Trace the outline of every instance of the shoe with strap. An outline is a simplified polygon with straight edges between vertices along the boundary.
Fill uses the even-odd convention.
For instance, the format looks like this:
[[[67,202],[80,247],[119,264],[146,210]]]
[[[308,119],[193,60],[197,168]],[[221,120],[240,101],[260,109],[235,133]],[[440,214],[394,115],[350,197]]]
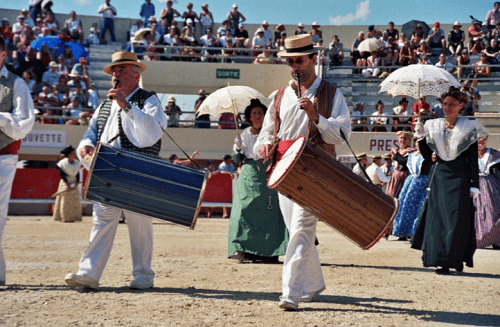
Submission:
[[[91,278],[87,275],[80,275],[72,273],[70,273],[65,277],[65,281],[69,286],[76,287],[82,287],[86,288],[97,289],[99,286],[99,282]]]

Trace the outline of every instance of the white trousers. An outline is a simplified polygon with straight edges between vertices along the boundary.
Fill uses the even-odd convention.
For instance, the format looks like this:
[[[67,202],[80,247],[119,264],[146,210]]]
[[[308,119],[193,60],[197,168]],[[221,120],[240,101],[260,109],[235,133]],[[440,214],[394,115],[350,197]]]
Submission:
[[[285,260],[283,265],[282,288],[283,297],[290,299],[297,303],[304,293],[314,292],[317,291],[325,286],[318,252],[315,245],[316,234],[317,218],[283,195],[279,194],[280,207],[287,227],[289,232],[289,243],[286,251]]]
[[[16,166],[18,159],[18,155],[0,155],[0,281],[5,281],[6,275],[6,266],[3,251],[2,241],[4,229],[6,225],[7,219],[9,201],[11,193],[12,185],[14,178],[16,170]]]
[[[152,219],[128,211],[99,204],[94,204],[93,209],[93,227],[91,232],[89,246],[83,254],[80,261],[78,275],[87,275],[98,282],[106,265],[109,257],[121,215],[124,214],[129,232],[133,269],[133,277],[138,278],[143,277],[153,279],[155,275],[151,267],[153,243],[153,236]]]

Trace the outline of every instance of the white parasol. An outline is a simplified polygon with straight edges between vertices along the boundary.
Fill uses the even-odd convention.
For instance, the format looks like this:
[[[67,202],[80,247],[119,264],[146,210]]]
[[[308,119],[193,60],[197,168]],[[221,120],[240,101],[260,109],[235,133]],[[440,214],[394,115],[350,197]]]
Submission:
[[[363,41],[358,45],[357,50],[360,52],[369,52],[373,51],[378,50],[383,47],[383,44],[379,39],[375,38],[368,38]]]
[[[399,96],[406,96],[418,99],[422,96],[432,96],[439,97],[444,93],[452,86],[460,88],[461,84],[450,73],[443,69],[430,65],[415,64],[398,69],[389,75],[380,85],[380,92],[386,92],[394,97]]]
[[[252,99],[259,99],[261,103],[267,106],[269,105],[269,101],[267,97],[263,96],[261,93],[250,87],[244,86],[227,86],[212,93],[205,99],[199,109],[198,108],[199,115],[204,114],[210,114],[215,116],[224,113],[231,113],[236,117],[241,112],[243,112],[250,103]]]

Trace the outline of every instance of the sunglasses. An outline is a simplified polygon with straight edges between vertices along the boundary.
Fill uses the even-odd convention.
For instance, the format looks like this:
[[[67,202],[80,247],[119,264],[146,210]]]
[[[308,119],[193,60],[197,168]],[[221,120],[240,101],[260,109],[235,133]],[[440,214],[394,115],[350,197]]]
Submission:
[[[299,58],[295,60],[293,59],[287,59],[287,63],[290,67],[291,66],[295,64],[300,66],[301,65],[304,63],[304,59],[303,58]]]

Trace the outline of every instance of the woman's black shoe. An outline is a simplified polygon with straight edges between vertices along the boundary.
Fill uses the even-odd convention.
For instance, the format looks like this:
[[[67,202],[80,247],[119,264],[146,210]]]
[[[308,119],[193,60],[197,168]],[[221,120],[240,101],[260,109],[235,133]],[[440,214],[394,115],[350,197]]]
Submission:
[[[444,275],[449,275],[450,273],[449,268],[448,268],[442,267],[444,268],[440,268],[435,271],[437,273],[435,274]]]

